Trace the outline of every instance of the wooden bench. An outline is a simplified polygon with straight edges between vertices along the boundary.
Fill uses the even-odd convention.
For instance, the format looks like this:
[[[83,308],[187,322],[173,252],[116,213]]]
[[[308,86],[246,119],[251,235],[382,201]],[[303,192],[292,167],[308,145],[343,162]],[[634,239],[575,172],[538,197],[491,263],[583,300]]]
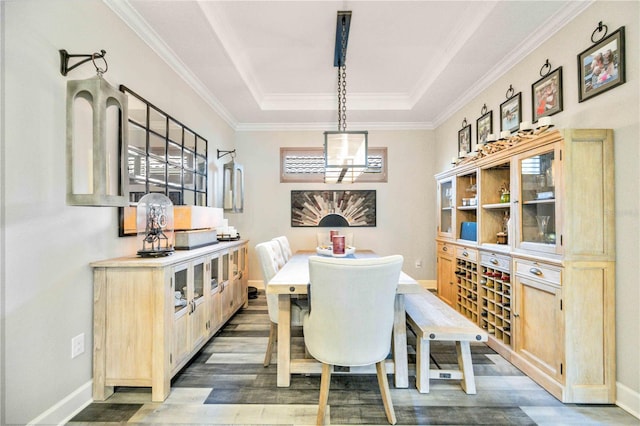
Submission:
[[[450,379],[461,380],[462,389],[468,394],[476,394],[475,382],[470,347],[470,341],[485,342],[489,339],[487,333],[429,291],[418,294],[405,294],[405,306],[408,324],[417,336],[416,347],[416,386],[420,393],[429,393],[429,379]],[[431,340],[436,341],[455,341],[459,370],[452,370],[430,369],[430,344]]]

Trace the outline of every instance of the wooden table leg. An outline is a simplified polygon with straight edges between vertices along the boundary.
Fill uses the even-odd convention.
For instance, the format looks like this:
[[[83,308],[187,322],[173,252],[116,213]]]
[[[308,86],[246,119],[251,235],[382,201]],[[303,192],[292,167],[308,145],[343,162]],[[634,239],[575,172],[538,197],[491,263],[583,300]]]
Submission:
[[[397,294],[395,299],[394,314],[393,343],[393,351],[395,370],[395,388],[408,388],[408,361],[407,346],[406,323],[406,314],[403,294]]]
[[[278,330],[277,353],[277,387],[290,387],[290,363],[291,323],[291,299],[289,294],[280,294],[278,297]]]

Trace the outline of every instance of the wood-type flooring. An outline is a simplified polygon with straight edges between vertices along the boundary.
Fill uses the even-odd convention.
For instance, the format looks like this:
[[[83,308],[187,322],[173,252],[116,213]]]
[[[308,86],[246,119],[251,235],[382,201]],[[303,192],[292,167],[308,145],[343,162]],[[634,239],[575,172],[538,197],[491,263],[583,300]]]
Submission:
[[[68,426],[129,424],[166,425],[315,425],[320,382],[320,376],[293,375],[290,388],[277,388],[276,383],[276,353],[272,358],[272,364],[266,369],[262,365],[269,329],[269,321],[264,293],[260,292],[258,298],[249,300],[249,307],[239,311],[172,381],[171,393],[163,403],[152,403],[150,388],[119,387],[109,400],[91,403],[69,420]],[[429,394],[420,394],[415,387],[415,378],[411,375],[408,389],[395,389],[392,376],[388,377],[398,425],[640,425],[640,421],[614,405],[563,404],[484,344],[474,342],[472,349],[477,395],[466,395],[455,380],[432,380]],[[387,425],[375,374],[333,374],[326,423],[334,425]],[[456,365],[455,346],[449,343],[431,342],[432,366],[447,369]],[[295,327],[292,331],[292,357],[302,357],[304,352],[302,330]],[[410,374],[414,374],[415,350],[415,337],[408,332]]]

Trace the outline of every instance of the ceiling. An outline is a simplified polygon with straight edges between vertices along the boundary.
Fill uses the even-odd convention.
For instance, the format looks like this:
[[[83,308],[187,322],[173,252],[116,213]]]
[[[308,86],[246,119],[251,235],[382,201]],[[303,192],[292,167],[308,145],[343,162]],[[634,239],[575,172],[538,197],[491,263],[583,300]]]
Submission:
[[[430,129],[439,125],[588,6],[590,1],[353,1],[137,0],[104,0],[108,5],[236,130],[337,129],[337,70],[333,65],[337,10],[351,10],[352,15],[347,52],[347,129]]]

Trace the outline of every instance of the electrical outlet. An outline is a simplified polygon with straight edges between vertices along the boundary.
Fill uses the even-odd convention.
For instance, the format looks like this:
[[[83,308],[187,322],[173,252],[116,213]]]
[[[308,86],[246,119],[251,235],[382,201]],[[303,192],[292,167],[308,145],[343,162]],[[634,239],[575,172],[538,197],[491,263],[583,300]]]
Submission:
[[[84,337],[85,337],[84,333],[82,333],[72,338],[71,343],[71,358],[74,358],[78,356],[83,353],[84,353],[85,348],[84,347]]]
[[[417,259],[415,262],[415,268],[421,268],[422,266],[422,261],[421,259]]]

